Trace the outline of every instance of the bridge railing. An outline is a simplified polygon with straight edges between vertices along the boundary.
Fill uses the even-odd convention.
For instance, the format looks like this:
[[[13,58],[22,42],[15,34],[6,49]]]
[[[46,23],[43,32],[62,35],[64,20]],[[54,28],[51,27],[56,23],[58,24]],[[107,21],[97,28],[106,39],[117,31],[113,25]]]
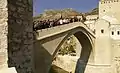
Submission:
[[[53,27],[43,29],[37,30],[41,32],[45,30],[50,31],[48,30],[52,28],[53,29],[57,27],[58,28],[62,28],[60,27],[61,25]]]
[[[40,38],[38,39],[42,39],[46,37],[47,37],[58,34],[63,32],[68,31],[70,30],[81,26],[81,27],[85,27],[85,30],[87,27],[87,31],[92,35],[95,36],[93,32],[87,25],[80,22],[74,22],[76,23],[72,23],[64,25],[53,27],[40,30],[36,31],[35,36],[36,34],[36,37]]]
[[[61,26],[63,25],[57,25],[59,26],[49,27],[51,28],[40,29],[39,32],[45,31],[43,30],[49,31],[49,29],[53,28],[51,29],[57,28],[61,29]],[[89,26],[86,25],[88,24],[83,23],[87,28],[95,34],[95,30],[94,32]],[[70,24],[66,24],[64,25],[68,25]]]

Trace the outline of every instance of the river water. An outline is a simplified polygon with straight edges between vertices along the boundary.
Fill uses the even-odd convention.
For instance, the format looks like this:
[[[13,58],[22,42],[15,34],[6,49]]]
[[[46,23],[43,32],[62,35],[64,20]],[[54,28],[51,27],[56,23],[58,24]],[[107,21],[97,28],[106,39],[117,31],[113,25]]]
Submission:
[[[49,73],[70,73],[66,71],[59,67],[55,65],[52,65]]]

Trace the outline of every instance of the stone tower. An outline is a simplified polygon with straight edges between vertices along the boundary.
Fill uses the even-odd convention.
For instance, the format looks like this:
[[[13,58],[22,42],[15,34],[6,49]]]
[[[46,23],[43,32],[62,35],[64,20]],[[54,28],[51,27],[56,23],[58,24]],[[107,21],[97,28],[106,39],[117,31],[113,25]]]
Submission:
[[[120,9],[117,8],[120,7],[120,0],[101,0],[99,3],[99,17],[101,18],[106,15],[112,17],[113,18],[115,18],[119,21],[116,21],[116,23],[120,23]]]
[[[103,72],[101,73],[111,73],[111,42],[109,34],[109,28],[108,28],[110,24],[109,23],[109,22],[103,19],[99,19],[98,21],[97,19],[95,26],[96,32],[95,36],[96,34],[95,45],[95,65],[97,65],[99,67],[101,68],[99,70]],[[99,73],[98,71],[97,73]]]
[[[120,6],[120,0],[100,0],[99,5],[99,19],[96,23],[95,30],[96,28],[96,35],[95,46],[96,56],[97,57],[95,61],[96,61],[95,63],[103,66],[104,64],[104,73],[119,73],[120,69],[119,70],[120,64],[119,60],[120,54],[119,55],[120,51],[120,43],[119,45],[120,41],[120,10],[118,9]]]

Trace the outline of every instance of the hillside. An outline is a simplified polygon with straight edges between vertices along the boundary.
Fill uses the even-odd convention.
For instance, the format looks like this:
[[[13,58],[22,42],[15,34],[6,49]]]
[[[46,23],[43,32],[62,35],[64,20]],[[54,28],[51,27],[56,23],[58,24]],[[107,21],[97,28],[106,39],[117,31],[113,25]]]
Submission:
[[[99,7],[95,8],[90,11],[85,13],[85,15],[92,15],[99,14],[99,8],[97,8]]]
[[[70,8],[66,8],[68,9],[57,10],[49,9],[51,10],[46,10],[41,14],[32,18],[35,20],[43,20],[50,19],[51,20],[58,19],[62,16],[64,18],[69,18],[71,16],[82,15],[83,13],[82,12],[78,12]],[[94,15],[99,13],[98,9],[99,10],[98,8],[95,8],[90,11],[83,14],[88,15]]]
[[[37,15],[39,16],[34,17],[34,19],[44,20],[45,19],[54,19],[52,20],[57,19],[58,19],[62,16],[64,18],[69,18],[71,16],[82,15],[82,13],[76,11],[70,8],[66,8],[68,9],[59,10],[55,10],[49,9],[51,10],[45,10],[43,14]]]

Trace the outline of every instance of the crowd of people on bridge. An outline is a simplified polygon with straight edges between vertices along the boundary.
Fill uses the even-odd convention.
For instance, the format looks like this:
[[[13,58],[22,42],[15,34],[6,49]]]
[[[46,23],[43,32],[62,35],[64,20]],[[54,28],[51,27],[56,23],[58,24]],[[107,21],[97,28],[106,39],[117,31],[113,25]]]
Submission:
[[[83,20],[81,19],[76,17],[72,18],[62,18],[62,17],[58,19],[51,20],[47,19],[49,20],[41,20],[33,21],[33,27],[34,31],[48,28],[60,25],[67,24],[75,22],[79,22]]]

